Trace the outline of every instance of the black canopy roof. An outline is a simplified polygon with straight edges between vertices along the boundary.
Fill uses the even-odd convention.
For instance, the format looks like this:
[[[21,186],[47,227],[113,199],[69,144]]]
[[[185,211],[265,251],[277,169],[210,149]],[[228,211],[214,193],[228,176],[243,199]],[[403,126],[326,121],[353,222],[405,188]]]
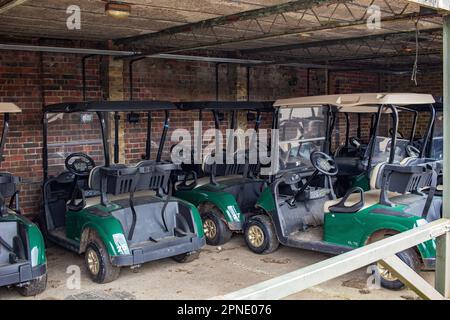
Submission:
[[[183,102],[177,103],[177,107],[182,110],[220,110],[244,110],[249,111],[274,112],[273,101],[197,101],[193,102]]]
[[[47,113],[62,113],[85,112],[145,112],[163,110],[174,110],[178,108],[173,103],[165,101],[91,101],[87,102],[72,102],[55,104],[46,106],[45,111]]]

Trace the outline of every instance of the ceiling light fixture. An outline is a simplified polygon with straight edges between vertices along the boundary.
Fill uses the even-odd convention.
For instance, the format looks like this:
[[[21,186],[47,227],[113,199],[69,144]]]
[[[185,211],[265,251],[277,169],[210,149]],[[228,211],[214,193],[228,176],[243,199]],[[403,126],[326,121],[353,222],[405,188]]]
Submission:
[[[110,1],[106,3],[105,7],[105,11],[107,15],[113,17],[113,18],[122,19],[126,18],[130,15],[131,11],[131,6],[128,4],[118,1]]]

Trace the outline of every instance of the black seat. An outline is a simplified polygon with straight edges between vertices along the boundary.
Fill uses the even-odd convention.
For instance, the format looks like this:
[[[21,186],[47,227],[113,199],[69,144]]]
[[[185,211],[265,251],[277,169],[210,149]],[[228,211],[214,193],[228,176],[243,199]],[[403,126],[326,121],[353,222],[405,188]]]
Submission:
[[[436,161],[428,159],[414,159],[408,162],[408,165],[388,164],[385,165],[382,172],[382,184],[380,198],[380,204],[384,205],[393,206],[394,203],[407,205],[405,212],[409,212],[413,214],[420,214],[424,219],[437,215],[432,212],[438,204],[436,205],[434,196],[436,191],[438,177],[442,169],[442,161]],[[387,193],[392,192],[400,193],[401,195],[389,198]],[[425,194],[421,191],[425,188],[429,188],[428,194]]]

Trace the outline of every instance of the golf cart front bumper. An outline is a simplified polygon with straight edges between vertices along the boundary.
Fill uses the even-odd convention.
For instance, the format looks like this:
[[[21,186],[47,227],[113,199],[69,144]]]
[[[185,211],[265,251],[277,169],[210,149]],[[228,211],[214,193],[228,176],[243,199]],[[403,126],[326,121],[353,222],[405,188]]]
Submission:
[[[42,264],[34,267],[32,267],[30,263],[27,262],[23,263],[9,264],[0,267],[0,286],[5,286],[18,284],[28,282],[34,279],[36,279],[46,274],[47,270],[46,264]]]
[[[169,243],[163,241],[156,243],[151,242],[134,247],[130,247],[131,254],[114,256],[111,257],[111,263],[116,266],[132,266],[141,264],[152,261],[175,256],[182,254],[199,250],[206,244],[205,238],[193,237],[188,241],[179,238],[179,241],[172,241]]]
[[[425,271],[434,271],[436,267],[436,259],[434,258],[424,258],[423,261],[423,268],[421,268]]]

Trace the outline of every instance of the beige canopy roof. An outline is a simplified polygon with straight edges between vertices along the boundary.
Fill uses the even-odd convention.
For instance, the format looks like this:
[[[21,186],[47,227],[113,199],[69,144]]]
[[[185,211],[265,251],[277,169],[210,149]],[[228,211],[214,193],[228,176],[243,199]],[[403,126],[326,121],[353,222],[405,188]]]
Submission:
[[[0,114],[7,113],[18,113],[22,112],[20,108],[16,105],[13,103],[0,103]]]
[[[362,94],[345,94],[333,95],[311,96],[277,100],[274,104],[274,106],[283,107],[293,107],[297,108],[306,107],[326,105],[332,105],[337,107],[340,112],[356,112],[360,113],[367,112],[376,112],[374,108],[383,105],[409,106],[414,105],[431,104],[435,103],[433,96],[428,94],[404,93],[366,93]]]

